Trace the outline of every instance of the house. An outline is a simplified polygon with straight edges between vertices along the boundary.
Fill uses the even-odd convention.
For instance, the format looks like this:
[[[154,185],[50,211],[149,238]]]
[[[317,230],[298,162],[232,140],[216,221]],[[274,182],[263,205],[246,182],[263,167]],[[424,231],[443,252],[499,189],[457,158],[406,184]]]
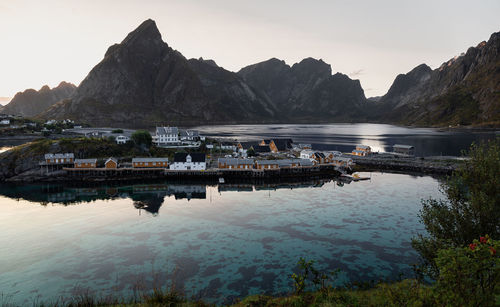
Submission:
[[[293,140],[289,139],[264,139],[258,144],[261,146],[269,146],[271,152],[276,153],[280,151],[286,151],[292,149]]]
[[[258,169],[277,169],[279,168],[279,164],[278,160],[256,160],[255,163],[255,168]]]
[[[133,168],[167,168],[168,166],[168,158],[133,158],[132,160],[132,164]]]
[[[53,125],[57,124],[57,120],[53,119],[49,120],[47,120],[45,124],[46,125]]]
[[[357,145],[355,150],[352,151],[352,155],[361,156],[366,156],[371,154],[371,147],[366,145]]]
[[[300,167],[301,165],[301,159],[285,159],[281,160],[277,160],[278,164],[280,168],[291,168]]]
[[[200,136],[198,131],[196,130],[186,130],[183,129],[179,130],[179,135],[180,141],[196,141],[200,140]]]
[[[3,125],[10,125],[10,119],[4,119],[0,121],[0,124]]]
[[[220,149],[225,150],[232,150],[230,151],[236,152],[238,148],[236,144],[229,142],[221,142],[219,146]]]
[[[204,153],[175,153],[173,162],[170,166],[170,170],[206,170],[206,157]]]
[[[166,145],[178,144],[179,142],[179,129],[176,127],[156,127],[156,134],[152,137],[152,141],[155,145],[159,146]]]
[[[49,165],[54,165],[73,164],[74,162],[74,155],[73,153],[53,154],[49,153],[51,154],[45,154],[44,159],[45,157],[45,163]]]
[[[314,158],[313,159],[314,152],[312,150],[306,149],[307,150],[302,150],[300,153],[300,158],[302,159],[306,159],[313,160]]]
[[[218,161],[218,168],[231,169],[252,169],[254,166],[254,160],[252,159],[227,158],[226,158],[219,158]]]
[[[85,133],[85,137],[90,138],[94,137],[95,138],[102,138],[104,135],[104,133],[100,131],[90,131]]]
[[[129,140],[130,142],[130,137],[124,136],[125,135],[120,135],[116,137],[115,140],[117,144],[126,144]]]
[[[114,169],[118,168],[118,160],[115,158],[111,157],[107,159],[105,163],[105,168],[108,169]]]
[[[323,152],[323,153],[325,156],[325,163],[333,163],[331,162],[336,161],[336,158],[342,156],[342,153],[337,151],[330,151],[326,152]]]
[[[317,164],[322,164],[326,163],[326,157],[324,153],[320,152],[314,152],[312,157],[316,165]]]
[[[395,144],[394,146],[393,144],[393,152],[410,156],[412,156],[415,154],[415,150],[414,146],[408,145]]]
[[[255,153],[262,154],[267,154],[272,153],[271,149],[269,145],[259,145],[257,146],[252,146],[253,149]]]
[[[97,164],[97,159],[75,159],[74,162],[74,167],[77,168],[96,168]]]

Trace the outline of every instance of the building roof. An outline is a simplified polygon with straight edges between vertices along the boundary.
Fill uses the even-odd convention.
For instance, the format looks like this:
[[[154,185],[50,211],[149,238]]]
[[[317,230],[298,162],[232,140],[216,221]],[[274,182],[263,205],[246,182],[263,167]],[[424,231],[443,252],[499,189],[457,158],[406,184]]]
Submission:
[[[254,163],[254,159],[248,159],[230,158],[219,158],[217,163],[221,163],[229,165],[253,165]]]
[[[394,147],[393,148],[409,149],[414,149],[414,146],[408,145],[396,144],[392,146]]]
[[[325,155],[321,152],[315,152],[314,154],[316,157],[325,158]]]
[[[192,163],[193,162],[205,162],[206,157],[204,153],[190,153]],[[186,162],[186,159],[188,155],[188,153],[175,153],[174,158],[174,162]]]
[[[45,154],[45,159],[55,159],[70,158],[74,158],[74,154],[72,153],[58,153],[54,154],[50,153],[49,154]]]
[[[116,158],[112,157],[108,158],[105,162],[105,164],[106,164],[111,161],[117,164],[118,164],[118,160]]]
[[[366,145],[356,145],[356,148],[366,149],[370,149],[370,146]]]
[[[181,137],[198,137],[199,135],[199,131],[195,130],[191,130],[179,129],[179,133]]]
[[[179,133],[179,129],[176,127],[156,127],[156,135],[172,135],[170,134],[178,135]]]
[[[352,153],[359,153],[366,154],[366,152],[365,151],[357,150],[353,150]]]
[[[255,152],[258,153],[267,153],[271,152],[271,150],[269,146],[270,145],[258,145],[256,146],[252,146]]]
[[[279,160],[256,160],[255,163],[259,165],[279,165]]]
[[[255,146],[259,146],[260,143],[257,141],[249,141],[245,142],[241,142],[239,143],[243,149],[250,149],[250,148]]]
[[[75,159],[74,162],[75,164],[80,163],[96,163],[97,161],[97,159]]]
[[[279,151],[285,151],[292,148],[292,146],[293,140],[289,139],[273,139],[273,141]]]
[[[140,158],[134,158],[132,159],[132,163],[139,162],[168,162],[168,158],[152,158],[148,157],[144,158],[138,157]]]

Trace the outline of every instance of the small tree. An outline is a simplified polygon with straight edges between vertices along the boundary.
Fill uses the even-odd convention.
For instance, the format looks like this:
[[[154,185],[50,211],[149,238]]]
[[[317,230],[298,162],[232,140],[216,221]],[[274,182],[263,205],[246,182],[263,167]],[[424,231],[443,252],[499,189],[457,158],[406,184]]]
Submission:
[[[112,133],[118,134],[119,133],[123,133],[123,130],[121,129],[116,129],[112,130]]]
[[[144,146],[148,148],[151,146],[152,142],[152,138],[150,134],[147,130],[137,130],[132,134],[131,138],[134,142],[136,144],[139,146]]]
[[[424,272],[436,279],[438,272],[435,260],[439,248],[463,247],[482,235],[488,234],[494,239],[500,238],[500,229],[499,225],[500,217],[500,138],[478,145],[472,144],[468,158],[464,163],[441,187],[448,200],[441,200],[431,199],[424,201],[419,217],[429,235],[427,237],[420,235],[412,240],[412,245],[422,258],[424,266]]]
[[[255,150],[254,151],[253,147],[250,147],[247,151],[247,156],[252,157],[256,155]]]

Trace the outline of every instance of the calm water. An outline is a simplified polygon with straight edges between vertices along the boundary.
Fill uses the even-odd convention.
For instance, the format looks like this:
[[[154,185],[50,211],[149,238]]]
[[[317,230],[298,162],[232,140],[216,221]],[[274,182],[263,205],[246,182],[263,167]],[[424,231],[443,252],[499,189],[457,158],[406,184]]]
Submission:
[[[372,180],[342,185],[326,180],[289,184],[268,185],[216,185],[164,183],[102,187],[68,187],[60,185],[0,186],[0,287],[4,302],[28,304],[37,299],[47,301],[88,290],[99,295],[113,294],[132,295],[134,287],[146,290],[172,280],[188,294],[221,303],[253,293],[282,293],[291,291],[292,287],[289,276],[300,257],[316,260],[322,270],[338,268],[343,270],[340,281],[364,281],[398,277],[400,273],[411,276],[411,264],[416,262],[416,255],[410,245],[410,237],[423,230],[417,218],[421,198],[440,197],[437,179],[398,174],[366,173]]]
[[[241,141],[254,140],[265,138],[291,138],[298,143],[312,143],[314,149],[323,150],[330,149],[350,152],[356,144],[370,145],[374,151],[392,151],[392,145],[397,144],[415,145],[416,155],[423,156],[448,155],[460,155],[461,151],[470,147],[471,143],[493,138],[500,135],[498,131],[467,132],[463,131],[445,131],[429,128],[411,128],[382,124],[337,124],[303,125],[294,124],[292,125],[229,125],[196,127],[204,134],[208,136],[219,136],[236,139]]]

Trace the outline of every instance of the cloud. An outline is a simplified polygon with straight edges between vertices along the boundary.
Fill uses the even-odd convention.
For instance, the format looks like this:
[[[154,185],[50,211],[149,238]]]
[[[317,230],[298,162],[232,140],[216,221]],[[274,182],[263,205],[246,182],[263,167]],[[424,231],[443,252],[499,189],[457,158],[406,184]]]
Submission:
[[[353,77],[357,77],[364,74],[364,69],[360,69],[356,70],[348,74],[350,78],[351,77],[352,78]]]

